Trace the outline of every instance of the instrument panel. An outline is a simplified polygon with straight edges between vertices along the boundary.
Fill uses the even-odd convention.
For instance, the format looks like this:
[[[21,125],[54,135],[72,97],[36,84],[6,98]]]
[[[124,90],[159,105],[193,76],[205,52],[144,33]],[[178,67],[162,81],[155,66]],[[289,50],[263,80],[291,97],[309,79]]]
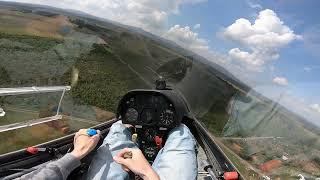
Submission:
[[[183,118],[189,118],[191,115],[186,103],[181,95],[172,90],[156,90],[136,89],[128,92],[123,96],[119,103],[117,111],[117,118],[121,120],[123,124],[131,124],[130,132],[135,135],[133,140],[142,151],[147,160],[152,164],[158,152],[165,144],[170,130],[180,125]]]
[[[134,94],[127,98],[123,99],[120,112],[121,120],[125,123],[136,125],[147,126],[155,126],[167,128],[172,127],[176,124],[176,119],[177,119],[174,105],[168,98],[161,94],[151,94],[145,93],[147,94]]]

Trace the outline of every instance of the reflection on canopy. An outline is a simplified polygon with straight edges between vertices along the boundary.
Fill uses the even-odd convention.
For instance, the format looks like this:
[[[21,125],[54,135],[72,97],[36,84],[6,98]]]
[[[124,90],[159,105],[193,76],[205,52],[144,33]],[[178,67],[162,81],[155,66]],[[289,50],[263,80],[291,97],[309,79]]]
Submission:
[[[250,163],[254,167],[255,171],[262,175],[266,173],[272,172],[272,175],[279,174],[287,174],[291,177],[293,172],[310,173],[315,177],[319,176],[320,168],[317,164],[320,158],[320,153],[319,128],[315,129],[313,125],[299,116],[289,111],[279,104],[260,96],[253,92],[246,95],[236,94],[230,103],[230,117],[223,130],[223,136],[220,140],[231,149],[238,157],[243,159]]]

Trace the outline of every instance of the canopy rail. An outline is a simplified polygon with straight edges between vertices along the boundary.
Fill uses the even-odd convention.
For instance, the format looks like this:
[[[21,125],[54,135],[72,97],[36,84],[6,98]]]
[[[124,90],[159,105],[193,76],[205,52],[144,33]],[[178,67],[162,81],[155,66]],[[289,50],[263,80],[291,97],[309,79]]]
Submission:
[[[26,87],[8,88],[0,88],[0,96],[4,96],[19,95],[29,94],[46,93],[63,91],[69,91],[71,88],[71,86],[56,86],[38,87],[35,86],[31,87]]]
[[[0,88],[0,97],[3,96],[10,96],[21,95],[32,94],[45,93],[62,92],[57,109],[56,114],[55,116],[48,117],[37,119],[21,122],[6,125],[0,126],[0,132],[10,131],[13,130],[36,125],[43,123],[62,119],[62,115],[59,115],[63,98],[65,94],[65,92],[71,90],[71,86],[54,86],[38,87],[32,86],[34,87],[27,87],[7,88]],[[3,109],[0,107],[2,109],[3,113],[5,113]]]
[[[62,119],[62,115],[54,115],[56,116],[47,117],[38,119],[30,120],[22,122],[15,123],[7,125],[0,126],[0,133],[3,132],[14,130],[26,127],[29,127],[40,124],[57,120],[61,120]]]

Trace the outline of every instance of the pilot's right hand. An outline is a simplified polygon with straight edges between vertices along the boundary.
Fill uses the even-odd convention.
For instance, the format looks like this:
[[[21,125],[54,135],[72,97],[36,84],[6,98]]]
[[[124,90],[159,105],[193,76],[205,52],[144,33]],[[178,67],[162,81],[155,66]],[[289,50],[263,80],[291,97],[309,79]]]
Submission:
[[[153,170],[151,166],[144,156],[140,149],[127,148],[123,148],[114,158],[114,161],[122,165],[123,169],[128,172],[131,170],[134,173],[138,175],[145,180],[160,180],[160,179],[157,173]],[[127,158],[126,160],[124,157],[126,153],[127,153],[130,152],[132,153],[132,158]]]
[[[88,154],[95,148],[99,141],[100,137],[100,132],[98,129],[96,135],[92,136],[87,135],[87,129],[81,129],[75,134],[74,141],[74,149],[71,153],[73,156],[80,160]]]

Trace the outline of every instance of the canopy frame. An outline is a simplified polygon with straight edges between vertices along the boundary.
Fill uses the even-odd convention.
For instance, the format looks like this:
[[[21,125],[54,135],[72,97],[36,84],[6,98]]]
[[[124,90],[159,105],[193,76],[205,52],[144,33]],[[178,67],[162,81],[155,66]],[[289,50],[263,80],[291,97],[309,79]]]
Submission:
[[[49,86],[41,87],[31,86],[33,87],[28,87],[8,88],[0,88],[0,97],[3,96],[12,96],[19,95],[34,94],[45,93],[62,92],[57,109],[56,114],[56,115],[48,117],[31,120],[5,125],[0,126],[0,133],[3,132],[9,131],[32,126],[48,122],[62,119],[62,115],[59,115],[59,114],[61,107],[62,102],[66,91],[67,91],[71,90],[71,86]]]

